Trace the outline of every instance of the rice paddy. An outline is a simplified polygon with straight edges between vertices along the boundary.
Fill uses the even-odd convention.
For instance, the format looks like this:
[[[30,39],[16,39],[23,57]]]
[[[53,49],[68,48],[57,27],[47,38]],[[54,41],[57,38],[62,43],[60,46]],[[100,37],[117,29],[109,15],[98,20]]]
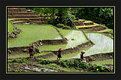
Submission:
[[[13,47],[17,46],[15,47],[24,46],[29,46],[30,43],[31,45],[31,43],[36,41],[39,40],[52,40],[56,38],[57,36],[61,38],[59,34],[52,26],[53,25],[38,25],[30,24],[26,24],[22,25],[22,24],[17,25],[19,24],[15,25],[17,27],[23,31],[20,33],[18,38],[14,39],[8,40],[8,47]]]
[[[91,48],[86,51],[85,56],[89,56],[90,55],[104,53],[113,52],[113,40],[111,38],[99,33],[88,33],[86,34],[87,36],[95,45],[91,47]],[[72,58],[79,58],[80,57],[80,53],[76,56]]]
[[[68,41],[67,40],[67,44],[55,45],[48,45],[40,46],[39,49],[42,50],[58,50],[60,48],[65,49],[75,47],[78,45],[80,45],[80,44],[88,42],[87,38],[85,36],[82,31],[71,30],[64,30],[63,32],[61,29],[62,33],[62,34],[67,35],[64,37],[66,37]],[[55,39],[59,39],[62,37],[58,37]],[[67,31],[68,31],[66,34],[65,31]],[[76,35],[76,36],[75,37],[75,35]]]

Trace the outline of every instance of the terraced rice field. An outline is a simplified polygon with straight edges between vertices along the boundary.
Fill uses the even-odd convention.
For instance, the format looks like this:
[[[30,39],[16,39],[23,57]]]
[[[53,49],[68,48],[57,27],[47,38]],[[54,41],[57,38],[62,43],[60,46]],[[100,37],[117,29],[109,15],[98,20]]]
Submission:
[[[8,40],[8,47],[14,47],[25,46],[29,46],[30,43],[31,45],[31,43],[36,41],[39,40],[52,40],[56,38],[58,35],[60,37],[59,33],[51,26],[53,25],[42,25],[28,24],[24,24],[20,25],[22,24],[16,24],[18,25],[14,25],[23,31],[20,33],[18,38],[14,39]]]
[[[102,34],[96,33],[88,33],[86,34],[87,36],[95,45],[86,51],[85,56],[87,56],[100,53],[104,53],[113,52],[113,39],[111,39],[111,38],[106,36]],[[73,58],[79,58],[80,56],[80,52],[78,55]]]
[[[85,36],[82,31],[72,30],[64,30],[60,29],[61,33],[68,39],[67,43],[68,42],[67,44],[59,45],[48,45],[40,46],[39,49],[42,50],[58,50],[60,48],[65,49],[73,47],[77,47],[76,46],[89,41],[87,39]],[[56,39],[60,39],[62,37],[56,37],[58,38],[54,38]],[[75,37],[75,35],[76,35],[76,36]]]

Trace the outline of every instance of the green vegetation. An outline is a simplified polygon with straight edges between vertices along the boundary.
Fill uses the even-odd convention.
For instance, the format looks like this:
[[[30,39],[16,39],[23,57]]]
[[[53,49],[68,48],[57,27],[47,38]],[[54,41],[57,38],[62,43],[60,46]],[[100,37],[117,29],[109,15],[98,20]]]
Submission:
[[[112,7],[108,8],[94,8],[90,7],[92,8],[76,8],[72,9],[74,8],[71,9],[74,10],[73,12],[72,10],[72,14],[79,18],[80,20],[80,18],[83,19],[92,20],[100,24],[104,24],[109,28],[113,29],[114,25],[113,24],[113,17],[114,19],[113,14],[114,16],[113,11],[113,7],[111,8]]]
[[[89,64],[85,62],[81,62],[80,59],[77,59],[73,60],[59,60],[61,61],[57,62],[57,65],[59,65],[65,68],[78,68],[82,69],[86,71],[97,72],[107,72],[105,71],[109,72],[110,71],[109,67],[105,66],[95,65]],[[53,63],[49,60],[41,60],[41,64],[46,64],[44,65],[48,64],[50,64]]]
[[[97,61],[92,61],[91,64],[103,65],[104,64],[113,64],[113,59],[105,59],[107,60]]]
[[[13,29],[14,27],[10,21],[8,21],[8,32],[13,32]]]
[[[109,29],[104,29],[106,30],[97,31],[100,32],[111,32],[113,30]]]
[[[60,37],[59,33],[51,26],[53,25],[38,25],[30,24],[32,25],[28,24],[29,25],[25,24],[21,25],[22,24],[19,24],[15,25],[15,26],[22,30],[21,34],[19,34],[19,37],[15,39],[9,40],[8,41],[8,47],[13,47],[17,46],[15,47],[22,46],[29,46],[30,43],[31,45],[31,43],[36,41],[39,40],[52,40],[56,38],[57,36]]]
[[[16,53],[9,55],[8,58],[24,58],[29,57],[29,53],[20,53],[16,52]],[[39,53],[35,53],[34,56],[38,56],[50,53],[52,52],[41,52]]]
[[[60,48],[65,49],[73,47],[77,47],[76,46],[86,42],[88,42],[88,41],[82,31],[70,30],[66,30],[58,28],[64,36],[68,39],[68,43],[67,44],[53,45],[48,45],[40,46],[39,49],[42,50],[58,50]],[[58,37],[55,39],[59,39],[62,37]],[[74,36],[75,35],[77,36]],[[72,40],[73,39],[75,40]]]
[[[93,72],[101,72],[110,71],[108,67],[106,66],[102,66],[94,65],[83,62],[82,62],[78,59],[76,60],[63,60],[58,62],[57,64],[67,68],[74,67],[79,68]]]
[[[63,35],[64,36],[65,36],[73,31],[73,30],[64,29],[60,28],[58,28],[59,30]]]
[[[20,14],[22,9],[29,9],[34,10],[35,14],[35,15],[33,15],[27,14],[22,16],[30,16],[30,18],[12,18],[8,19],[8,32],[12,32],[14,27],[11,23],[10,20],[23,19],[34,19],[36,20],[32,20],[32,22],[24,24],[14,24],[16,25],[14,26],[23,31],[15,38],[12,38],[8,39],[8,48],[12,47],[16,47],[29,46],[34,42],[38,41],[39,40],[53,40],[62,39],[62,37],[55,28],[56,25],[58,28],[57,28],[67,40],[67,44],[63,44],[59,43],[58,45],[44,45],[44,44],[38,47],[40,53],[37,53],[33,52],[35,57],[34,58],[29,58],[29,53],[25,53],[21,51],[15,51],[13,50],[7,51],[11,54],[8,54],[8,72],[50,72],[45,70],[47,70],[53,69],[52,70],[52,71],[63,72],[107,72],[113,72],[113,59],[109,59],[105,60],[107,56],[102,57],[98,59],[97,58],[97,57],[93,60],[97,61],[93,61],[92,57],[89,57],[89,59],[80,60],[80,55],[83,49],[87,52],[83,55],[86,56],[90,56],[90,55],[113,52],[113,38],[108,37],[114,35],[113,26],[113,8],[103,8],[99,7],[95,8],[93,7],[89,8],[85,7],[86,8],[20,8]],[[52,51],[56,51],[60,48],[62,49],[60,50],[69,49],[75,49],[74,53],[70,50],[70,51],[63,54],[63,51],[61,54],[62,58],[58,61],[57,60],[57,55],[53,53],[53,54],[52,53]],[[87,27],[97,27],[95,26],[99,26],[101,27],[93,28],[94,30],[93,31],[89,30],[81,30],[78,28]],[[82,45],[81,44],[86,43],[91,40],[94,44],[95,45],[88,46],[88,44],[84,45]],[[75,47],[79,46],[80,44],[84,48],[79,51],[73,47]],[[77,25],[82,24],[85,23],[94,23],[91,25],[75,26],[75,24]],[[24,21],[20,20],[16,21],[12,21],[13,23],[22,22]],[[37,13],[37,15],[41,16],[37,18],[31,18],[32,16],[36,16]],[[40,25],[36,24],[34,24],[34,22],[38,22],[42,23]],[[104,34],[104,32],[108,32],[111,34]],[[11,15],[14,16],[21,16],[21,14],[19,15]],[[106,28],[107,29],[103,30],[102,30],[105,26]],[[40,21],[39,21],[35,19],[40,19]],[[81,24],[80,21],[84,21]],[[16,32],[12,34],[16,34],[18,32]],[[108,56],[108,57],[112,58],[112,56]],[[50,53],[53,55],[51,55],[48,53]],[[28,12],[25,13],[29,13],[29,10]],[[60,29],[59,27],[63,27],[61,28]],[[33,13],[33,12],[34,11],[30,12]],[[102,61],[98,61],[98,60],[100,60]],[[103,65],[105,64],[106,66]]]
[[[67,44],[61,44],[59,45],[47,45],[39,46],[39,50],[41,51],[46,50],[51,50],[55,51],[59,49],[60,48],[62,48],[62,50],[65,49],[66,45]]]
[[[78,55],[80,58],[81,51],[84,50],[86,51],[87,50],[93,46],[94,45],[81,49],[80,51],[78,51],[71,53],[66,54],[62,54],[62,56],[61,60],[64,60],[72,58],[76,58]],[[57,55],[54,56],[50,57],[49,57],[46,59],[52,60],[56,60],[57,59]]]
[[[113,35],[114,35],[113,29],[111,29],[110,34]]]

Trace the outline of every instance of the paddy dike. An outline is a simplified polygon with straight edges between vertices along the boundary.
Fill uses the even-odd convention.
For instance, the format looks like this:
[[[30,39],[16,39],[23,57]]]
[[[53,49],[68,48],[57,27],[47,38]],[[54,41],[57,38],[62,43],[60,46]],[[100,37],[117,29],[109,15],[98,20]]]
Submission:
[[[81,44],[75,47],[61,50],[62,52],[62,54],[70,54],[74,52],[80,51],[81,49],[89,46],[94,45],[93,42],[89,41],[88,42]],[[38,56],[35,56],[35,58],[45,58],[45,59],[49,57],[56,56],[57,51],[53,51],[49,50],[48,52],[52,52],[50,53]],[[20,50],[20,52],[30,47],[28,46],[24,47],[17,47],[9,48],[8,50],[12,51],[16,51],[19,52]],[[19,59],[21,58],[17,58],[15,59]],[[47,52],[46,50],[45,52]],[[44,52],[44,51],[43,50],[43,52]],[[10,59],[10,58],[9,57],[9,59]]]
[[[98,26],[94,26],[92,27],[82,27],[77,29],[87,30],[98,31],[99,31],[107,29],[106,27]]]
[[[108,30],[108,27],[104,26],[105,25],[94,23],[93,21],[83,20],[85,19],[80,19],[78,20],[74,20],[74,22],[77,28],[81,30],[87,30],[91,31],[96,32],[100,31],[105,30],[104,32],[101,32],[99,33],[110,34],[110,31],[105,31]]]

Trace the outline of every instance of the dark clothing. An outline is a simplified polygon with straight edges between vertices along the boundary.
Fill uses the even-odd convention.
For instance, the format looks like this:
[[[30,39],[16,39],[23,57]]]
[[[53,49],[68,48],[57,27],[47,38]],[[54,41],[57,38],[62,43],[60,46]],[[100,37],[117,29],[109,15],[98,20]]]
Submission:
[[[35,54],[30,54],[30,57],[34,55]]]
[[[61,58],[61,51],[59,49],[58,54],[59,52],[58,56],[57,54],[58,58]]]
[[[31,48],[29,48],[29,52],[33,52],[33,49]]]
[[[81,53],[81,59],[83,59],[83,55],[85,54]]]
[[[30,47],[29,50],[30,57],[34,56],[33,51],[32,47],[31,49]]]

